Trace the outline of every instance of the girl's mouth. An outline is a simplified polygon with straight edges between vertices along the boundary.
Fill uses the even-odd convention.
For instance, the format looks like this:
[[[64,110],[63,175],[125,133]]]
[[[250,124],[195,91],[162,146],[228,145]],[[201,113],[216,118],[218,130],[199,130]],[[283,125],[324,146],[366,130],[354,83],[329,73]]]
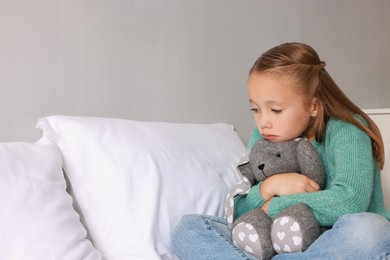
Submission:
[[[276,135],[271,135],[265,134],[264,133],[263,138],[268,140],[271,141],[275,140],[277,137]]]

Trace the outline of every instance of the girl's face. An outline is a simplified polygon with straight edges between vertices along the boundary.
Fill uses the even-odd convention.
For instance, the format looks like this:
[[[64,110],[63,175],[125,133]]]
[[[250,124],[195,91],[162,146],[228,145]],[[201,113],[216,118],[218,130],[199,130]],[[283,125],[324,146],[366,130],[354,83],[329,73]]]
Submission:
[[[298,137],[303,134],[311,141],[314,137],[312,130],[312,122],[311,117],[315,117],[317,113],[317,103],[314,97],[309,104],[306,103],[305,96],[297,92],[294,85],[291,80],[280,80],[273,76],[265,74],[253,74],[249,77],[248,84],[248,88],[249,98],[257,127],[264,138],[274,142],[280,142],[290,140]]]

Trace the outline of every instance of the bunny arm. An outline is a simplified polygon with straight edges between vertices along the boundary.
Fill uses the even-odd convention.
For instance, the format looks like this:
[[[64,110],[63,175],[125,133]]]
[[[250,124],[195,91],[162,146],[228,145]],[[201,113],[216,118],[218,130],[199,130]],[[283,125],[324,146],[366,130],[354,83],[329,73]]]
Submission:
[[[244,195],[248,194],[251,188],[251,186],[248,180],[244,176],[242,180],[241,180],[235,185],[231,188],[227,195],[225,202],[225,217],[227,220],[228,226],[231,230],[233,226],[234,216],[234,203],[235,205],[234,197],[237,195]]]
[[[249,193],[251,188],[254,183],[255,179],[253,175],[249,166],[249,150],[241,159],[237,168],[237,173],[242,177],[240,181],[230,189],[227,195],[225,202],[225,216],[227,220],[229,228],[232,229],[234,218],[234,197],[237,195],[245,195]]]

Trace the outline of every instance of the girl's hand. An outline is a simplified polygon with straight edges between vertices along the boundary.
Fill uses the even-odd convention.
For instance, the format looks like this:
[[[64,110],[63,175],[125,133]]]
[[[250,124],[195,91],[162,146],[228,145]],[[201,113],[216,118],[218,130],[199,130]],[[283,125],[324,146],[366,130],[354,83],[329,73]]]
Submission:
[[[271,199],[271,198],[275,196],[288,195],[300,193],[313,192],[318,191],[320,188],[318,184],[314,181],[308,177],[304,175],[296,173],[284,173],[282,174],[278,174],[271,176],[264,180],[260,186],[260,192],[263,199],[267,201]]]

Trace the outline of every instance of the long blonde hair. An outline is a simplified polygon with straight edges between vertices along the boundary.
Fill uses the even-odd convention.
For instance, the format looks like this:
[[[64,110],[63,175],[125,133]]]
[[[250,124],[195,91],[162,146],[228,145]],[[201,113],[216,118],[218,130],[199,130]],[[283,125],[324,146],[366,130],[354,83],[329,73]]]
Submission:
[[[372,119],[368,116],[345,95],[325,69],[326,62],[320,60],[319,56],[313,48],[303,43],[284,43],[273,48],[267,51],[257,59],[250,71],[249,75],[255,74],[270,73],[280,77],[286,77],[297,82],[300,87],[299,91],[307,96],[307,100],[317,99],[317,115],[314,120],[313,125],[316,140],[321,143],[325,136],[326,128],[328,121],[332,118],[339,119],[354,125],[363,131],[372,139],[372,146],[374,155],[382,170],[385,156],[383,140],[379,129]],[[354,115],[359,115],[367,121],[368,127],[357,119]]]

